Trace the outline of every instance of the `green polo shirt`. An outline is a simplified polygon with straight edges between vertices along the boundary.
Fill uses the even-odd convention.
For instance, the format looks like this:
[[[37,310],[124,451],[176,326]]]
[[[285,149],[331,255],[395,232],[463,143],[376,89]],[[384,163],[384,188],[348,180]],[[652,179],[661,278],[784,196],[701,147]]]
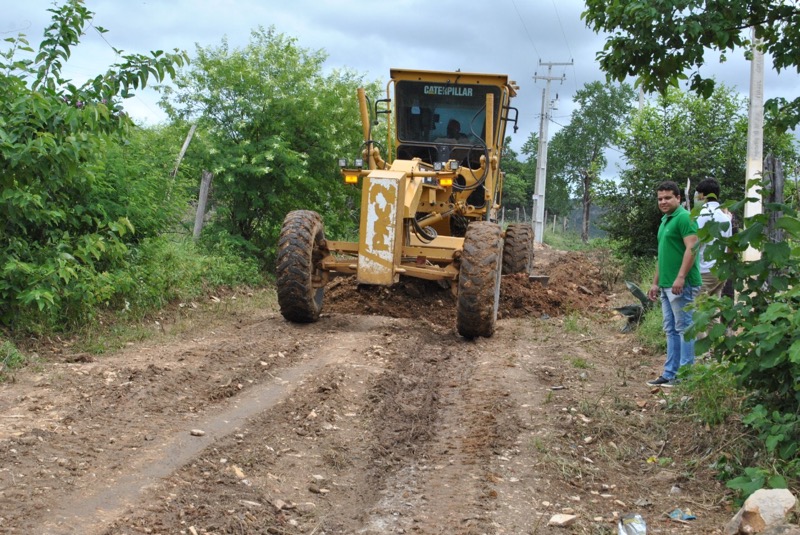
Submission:
[[[680,205],[673,213],[664,215],[657,234],[658,244],[658,255],[659,287],[664,288],[672,287],[678,275],[686,247],[683,240],[686,236],[697,234],[697,224],[691,217],[689,211]],[[702,279],[697,264],[697,256],[695,261],[685,279],[685,284],[691,286],[702,286]]]

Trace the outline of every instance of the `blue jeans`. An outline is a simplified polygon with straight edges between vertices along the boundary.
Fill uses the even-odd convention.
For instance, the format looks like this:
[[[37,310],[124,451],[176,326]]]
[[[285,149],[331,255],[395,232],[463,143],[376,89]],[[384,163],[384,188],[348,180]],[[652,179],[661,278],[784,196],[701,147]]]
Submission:
[[[661,298],[663,321],[663,328],[666,334],[667,348],[667,355],[662,376],[667,379],[674,379],[680,367],[694,363],[695,355],[694,351],[695,339],[685,340],[684,333],[692,324],[692,310],[686,307],[692,304],[701,291],[702,286],[693,286],[685,285],[681,295],[672,295],[672,288],[661,288]]]

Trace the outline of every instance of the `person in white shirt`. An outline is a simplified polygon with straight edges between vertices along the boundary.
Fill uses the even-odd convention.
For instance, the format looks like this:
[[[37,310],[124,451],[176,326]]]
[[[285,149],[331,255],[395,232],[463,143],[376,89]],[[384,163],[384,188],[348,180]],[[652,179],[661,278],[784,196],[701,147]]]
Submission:
[[[698,229],[702,228],[712,220],[720,224],[720,234],[725,237],[730,237],[732,233],[731,217],[721,209],[719,203],[720,187],[718,182],[712,178],[704,178],[697,186],[695,192],[695,204],[703,204],[697,220]],[[715,240],[708,243],[700,243],[698,254],[698,265],[703,283],[701,292],[718,297],[720,297],[725,281],[720,281],[711,271],[715,263],[713,259],[706,258],[704,254],[707,245]]]

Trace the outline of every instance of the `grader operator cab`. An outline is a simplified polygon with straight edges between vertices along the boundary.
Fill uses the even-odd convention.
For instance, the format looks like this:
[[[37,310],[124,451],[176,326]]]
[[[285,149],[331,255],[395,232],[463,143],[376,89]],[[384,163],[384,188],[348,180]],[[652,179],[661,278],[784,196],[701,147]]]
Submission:
[[[512,122],[516,131],[517,110],[509,105],[518,87],[504,75],[401,70],[392,69],[386,98],[376,101],[372,110],[365,92],[359,88],[358,95],[364,138],[363,152],[355,161],[339,160],[344,182],[361,185],[359,242],[326,240],[322,218],[316,212],[300,210],[287,213],[280,235],[277,268],[277,288],[280,311],[289,322],[316,322],[322,309],[325,286],[332,274],[355,274],[358,284],[393,285],[403,276],[435,280],[457,292],[457,331],[466,338],[489,337],[494,333],[499,301],[501,273],[530,272],[533,256],[533,229],[527,224],[511,224],[504,232],[497,221],[502,199],[503,174],[499,166],[507,123]],[[382,155],[380,145],[371,136],[378,117],[386,117],[388,127],[387,154]]]

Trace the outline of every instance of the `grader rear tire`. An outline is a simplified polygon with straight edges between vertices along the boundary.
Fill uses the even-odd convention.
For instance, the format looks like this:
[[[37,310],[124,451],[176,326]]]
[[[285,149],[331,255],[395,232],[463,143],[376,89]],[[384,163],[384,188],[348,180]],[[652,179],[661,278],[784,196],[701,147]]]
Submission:
[[[299,323],[310,323],[318,320],[322,308],[324,293],[324,286],[314,287],[314,277],[320,275],[317,265],[323,257],[319,245],[324,239],[324,229],[322,219],[315,211],[297,210],[287,214],[284,220],[279,239],[277,263],[277,294],[281,313],[286,320]]]
[[[503,252],[502,230],[498,224],[486,221],[471,222],[468,226],[464,242],[459,273],[457,308],[457,331],[464,337],[470,339],[477,337],[491,337],[494,333],[499,303],[501,267]]]
[[[502,273],[505,275],[509,274],[522,273],[530,274],[533,266],[534,250],[534,234],[533,229],[530,224],[510,224],[506,230],[503,252],[503,266]]]

